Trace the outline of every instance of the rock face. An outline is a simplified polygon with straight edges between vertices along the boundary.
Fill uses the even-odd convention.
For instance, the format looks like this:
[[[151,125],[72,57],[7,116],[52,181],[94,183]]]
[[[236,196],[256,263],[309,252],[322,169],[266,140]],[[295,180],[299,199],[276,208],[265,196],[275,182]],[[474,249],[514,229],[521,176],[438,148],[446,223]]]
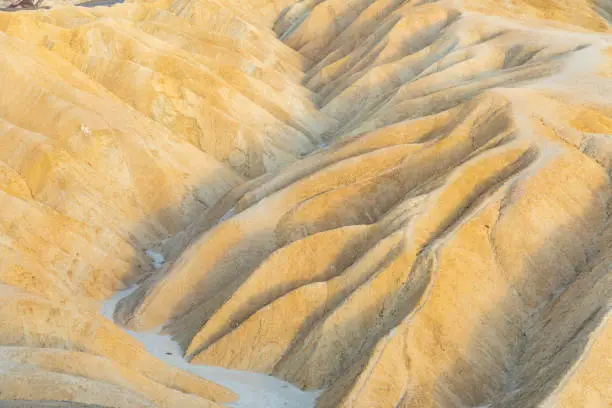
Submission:
[[[120,327],[140,331],[161,328],[180,343],[189,362],[274,375],[307,390],[322,390],[317,408],[426,407],[609,407],[612,402],[612,329],[609,322],[612,269],[612,4],[608,1],[465,0],[459,1],[358,0],[158,0],[90,8],[58,5],[50,9],[0,14],[0,399],[38,401],[48,407],[66,400],[77,406],[218,406],[237,398],[230,390],[160,362]],[[113,323],[99,314],[99,302],[135,282],[140,286],[116,306]],[[163,258],[149,259],[150,250],[163,254]]]

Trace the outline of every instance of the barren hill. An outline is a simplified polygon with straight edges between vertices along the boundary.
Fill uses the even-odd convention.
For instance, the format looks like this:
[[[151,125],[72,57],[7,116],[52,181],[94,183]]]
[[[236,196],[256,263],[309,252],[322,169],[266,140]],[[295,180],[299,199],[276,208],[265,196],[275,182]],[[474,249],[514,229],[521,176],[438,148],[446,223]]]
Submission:
[[[179,407],[265,407],[372,408],[397,407],[601,408],[612,407],[612,326],[609,322],[612,276],[612,2],[605,0],[299,0],[131,0],[108,7],[47,0],[41,9],[0,13],[0,407],[26,406]],[[267,374],[285,382],[242,384],[243,378],[273,380]],[[226,368],[228,381],[201,366]]]

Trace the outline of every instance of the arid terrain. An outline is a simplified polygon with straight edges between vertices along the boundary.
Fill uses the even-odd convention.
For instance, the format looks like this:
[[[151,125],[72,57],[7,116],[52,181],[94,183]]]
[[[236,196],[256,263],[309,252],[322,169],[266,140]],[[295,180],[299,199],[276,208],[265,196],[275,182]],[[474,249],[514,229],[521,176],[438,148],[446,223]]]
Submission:
[[[72,5],[68,0],[44,0],[25,10],[0,0],[0,41],[0,407],[465,408],[612,408],[612,93],[612,0],[128,0],[121,4]]]

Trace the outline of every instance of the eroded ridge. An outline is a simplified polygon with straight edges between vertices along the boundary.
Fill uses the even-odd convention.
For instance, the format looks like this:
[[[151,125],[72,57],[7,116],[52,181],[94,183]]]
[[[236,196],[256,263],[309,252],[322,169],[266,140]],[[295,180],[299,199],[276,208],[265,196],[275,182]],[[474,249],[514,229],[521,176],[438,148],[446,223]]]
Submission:
[[[138,289],[120,301],[113,316],[117,324],[135,331],[162,329],[180,343],[189,362],[270,374],[309,390],[322,390],[317,407],[604,407],[611,401],[610,312],[612,123],[612,49],[607,2],[575,0],[544,5],[540,2],[364,0],[242,1],[133,2],[109,8],[56,8],[45,12],[0,14],[0,46],[6,50],[0,117],[7,149],[0,149],[5,199],[12,213],[3,215],[1,281],[9,286],[0,313],[7,320],[27,301],[37,305],[0,335],[11,361],[40,361],[40,353],[67,353],[132,368],[141,383],[120,383],[138,398],[175,407],[179,397],[228,403],[232,393],[175,369],[193,388],[169,380],[152,367],[166,367],[143,351],[127,334],[88,309],[123,285],[138,281]],[[59,313],[88,324],[77,332],[45,317]],[[87,339],[92,323],[106,327],[104,342]],[[152,263],[144,254],[152,248],[164,256]],[[113,404],[136,404],[108,391]],[[88,381],[110,382],[81,371]],[[49,362],[53,376],[65,369]],[[76,402],[101,403],[81,397]],[[157,388],[141,388],[151,380]]]

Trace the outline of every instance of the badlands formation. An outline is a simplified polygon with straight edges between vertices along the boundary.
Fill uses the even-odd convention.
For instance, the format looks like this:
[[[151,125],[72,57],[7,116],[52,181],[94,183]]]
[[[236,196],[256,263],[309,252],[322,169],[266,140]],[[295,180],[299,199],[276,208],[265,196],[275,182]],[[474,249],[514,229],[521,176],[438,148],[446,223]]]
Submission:
[[[278,407],[213,378],[202,378],[193,367],[214,366],[275,376],[283,388],[298,387],[314,397],[307,403],[285,402],[299,408],[612,407],[612,326],[609,322],[612,274],[612,1],[600,0],[137,0],[106,7],[85,7],[49,0],[38,10],[0,13],[0,407]],[[168,365],[168,353],[139,341],[148,335],[175,340],[181,364]]]

